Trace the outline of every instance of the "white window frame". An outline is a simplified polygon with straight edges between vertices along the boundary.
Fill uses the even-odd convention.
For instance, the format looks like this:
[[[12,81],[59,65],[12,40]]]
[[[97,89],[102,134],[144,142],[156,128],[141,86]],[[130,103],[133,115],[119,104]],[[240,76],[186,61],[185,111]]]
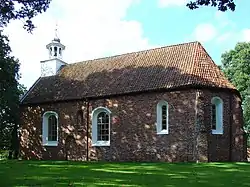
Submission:
[[[161,100],[163,101],[159,101],[157,105],[157,125],[156,123],[157,130],[157,134],[169,134],[169,109],[168,109],[169,107],[168,102]],[[165,105],[166,105],[166,130],[162,130],[162,106]]]
[[[91,116],[92,120],[92,146],[110,146],[110,137],[111,121],[111,112],[108,108],[102,107],[97,107],[99,108],[95,108],[92,112]],[[97,138],[98,137],[97,134],[97,117],[99,113],[101,113],[102,112],[106,112],[109,116],[109,140],[107,141],[98,141]]]
[[[42,119],[42,141],[44,146],[57,146],[58,144],[58,114],[56,112],[52,111],[48,111],[44,113]],[[55,141],[49,141],[48,138],[48,120],[49,116],[50,116],[53,115],[56,117],[57,121],[57,140]]]
[[[219,97],[213,97],[211,100],[211,104],[214,104],[216,107],[216,129],[212,129],[212,134],[223,134],[223,100]],[[212,126],[212,105],[211,107],[211,128]]]

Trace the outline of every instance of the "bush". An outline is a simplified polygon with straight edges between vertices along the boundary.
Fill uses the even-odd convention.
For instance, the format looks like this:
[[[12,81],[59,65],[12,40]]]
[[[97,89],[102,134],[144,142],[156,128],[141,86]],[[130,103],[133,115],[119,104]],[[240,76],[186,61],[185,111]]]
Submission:
[[[8,150],[0,150],[0,160],[6,160],[8,157]]]

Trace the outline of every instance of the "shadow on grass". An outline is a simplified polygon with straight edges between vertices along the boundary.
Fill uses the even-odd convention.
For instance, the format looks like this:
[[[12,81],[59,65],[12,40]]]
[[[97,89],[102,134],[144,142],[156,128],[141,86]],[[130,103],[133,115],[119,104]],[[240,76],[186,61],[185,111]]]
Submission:
[[[163,186],[172,187],[199,186],[206,187],[211,186],[215,187],[226,186],[250,186],[250,164],[246,163],[203,163],[199,164],[189,163],[179,163],[175,164],[167,163],[117,163],[87,162],[42,161],[0,161],[0,186],[82,186]]]

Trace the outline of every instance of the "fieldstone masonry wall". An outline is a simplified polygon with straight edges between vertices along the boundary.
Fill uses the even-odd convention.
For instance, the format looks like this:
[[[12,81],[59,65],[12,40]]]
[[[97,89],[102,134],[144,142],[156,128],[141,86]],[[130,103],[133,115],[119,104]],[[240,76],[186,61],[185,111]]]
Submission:
[[[164,161],[171,162],[196,161],[196,157],[199,161],[227,161],[231,158],[234,161],[242,161],[246,159],[246,151],[244,151],[245,141],[242,130],[242,113],[240,105],[240,101],[236,96],[232,95],[231,111],[233,115],[231,120],[232,124],[232,132],[233,136],[230,139],[230,97],[231,93],[221,92],[214,92],[207,90],[191,90],[187,90],[159,93],[146,93],[138,95],[123,96],[94,100],[89,100],[89,139],[87,140],[87,106],[86,102],[63,102],[51,104],[43,104],[34,106],[22,106],[22,110],[21,151],[24,158],[29,159],[86,160],[88,155],[89,160],[124,161]],[[91,147],[91,111],[95,108],[100,106],[107,107],[111,110],[111,142],[109,147]],[[47,147],[42,145],[42,114],[49,110],[57,112],[59,116],[59,143],[57,147]],[[212,96],[219,96],[224,102],[224,135],[212,135],[210,127],[211,114],[210,105]],[[168,102],[169,106],[169,134],[161,135],[156,135],[156,105],[160,100],[164,100]],[[77,111],[83,108],[83,126],[79,128],[79,123],[77,120]],[[198,139],[195,138],[195,127],[197,121],[199,125]],[[232,151],[230,151],[229,143],[231,139],[231,147]],[[197,100],[198,102],[197,108],[194,107]],[[87,141],[89,146],[87,151]],[[193,156],[197,152],[197,157]],[[197,92],[199,96],[197,99]]]

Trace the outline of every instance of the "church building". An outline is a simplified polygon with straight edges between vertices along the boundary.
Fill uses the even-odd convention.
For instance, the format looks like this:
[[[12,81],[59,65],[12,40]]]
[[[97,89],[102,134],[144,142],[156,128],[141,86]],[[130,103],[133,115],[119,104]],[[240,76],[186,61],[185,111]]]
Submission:
[[[20,140],[21,154],[24,159],[55,160],[110,161],[141,161],[186,162],[199,161],[203,162],[218,161],[246,161],[246,140],[243,130],[243,122],[240,93],[226,78],[199,42],[191,42],[157,48],[74,63],[64,62],[63,55],[65,47],[57,36],[46,46],[49,56],[48,60],[41,61],[41,75],[21,100],[21,133]]]

